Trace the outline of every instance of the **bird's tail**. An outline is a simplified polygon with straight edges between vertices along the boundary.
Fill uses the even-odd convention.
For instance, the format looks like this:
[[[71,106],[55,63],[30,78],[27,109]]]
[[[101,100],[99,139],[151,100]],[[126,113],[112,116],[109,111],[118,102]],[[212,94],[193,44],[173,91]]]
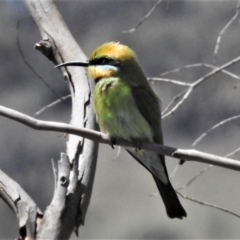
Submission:
[[[177,195],[170,182],[167,171],[165,163],[165,159],[164,155],[161,155],[146,151],[144,151],[140,153],[128,149],[127,151],[143,166],[149,171],[151,172],[153,177],[155,181],[166,208],[167,215],[171,218],[177,218],[182,219],[182,218],[187,216],[187,215],[179,200]]]
[[[182,219],[182,218],[187,216],[187,215],[179,200],[177,195],[170,182],[169,180],[167,184],[164,183],[160,180],[154,175],[153,176],[153,177],[155,181],[166,208],[166,211],[169,218],[177,218]]]

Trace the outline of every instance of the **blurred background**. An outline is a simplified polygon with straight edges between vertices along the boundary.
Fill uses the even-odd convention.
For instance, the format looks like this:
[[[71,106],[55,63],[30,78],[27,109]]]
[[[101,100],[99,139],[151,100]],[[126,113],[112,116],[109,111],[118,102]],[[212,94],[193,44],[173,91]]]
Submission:
[[[147,14],[157,1],[143,0],[136,1],[124,0],[84,1],[83,0],[55,2],[72,33],[87,55],[97,46],[107,41],[120,41],[134,49],[148,77],[157,77],[163,72],[194,63],[213,63],[213,53],[219,33],[236,12],[237,1],[172,1],[161,3],[146,21],[133,33],[123,33],[123,31],[132,28]],[[161,198],[153,194],[158,192],[150,174],[122,150],[116,159],[118,149],[112,150],[110,146],[100,145],[98,164],[92,198],[84,226],[80,228],[80,239],[213,239],[240,238],[240,219],[227,213],[180,198],[189,216],[183,220],[172,220],[167,217]],[[15,0],[0,1],[0,104],[32,116],[43,107],[58,99],[55,95],[31,72],[22,59],[17,46],[17,22],[20,21],[18,32],[21,47],[26,59],[37,72],[62,96],[69,95],[68,87],[60,73],[42,54],[32,48],[41,39],[40,35],[23,2]],[[65,151],[65,139],[57,133],[37,131],[0,116],[0,168],[20,184],[37,203],[43,212],[52,199],[54,183],[50,158],[58,159],[61,152]],[[174,115],[163,119],[163,128],[165,145],[188,149],[197,137],[215,124],[225,119],[239,114],[240,88],[233,88],[239,81],[219,72],[196,89]],[[239,186],[240,172],[215,167],[210,169],[182,192],[191,197],[218,205],[240,214],[240,195]],[[234,122],[214,131],[195,147],[198,150],[223,156],[239,147],[240,133],[239,122]],[[235,21],[223,34],[216,63],[219,66],[240,55],[239,41],[240,39],[239,22]],[[18,223],[16,217],[4,202],[0,199],[0,239],[14,239],[18,233]],[[67,100],[39,115],[38,119],[64,122],[69,122],[71,111],[71,100]],[[207,165],[195,162],[186,162],[179,170],[172,181],[175,188],[180,187]],[[171,99],[185,88],[168,83],[153,83],[153,88],[161,96],[163,110]],[[191,83],[211,70],[204,67],[183,70],[166,77]],[[178,161],[167,157],[168,170],[170,174]],[[239,63],[227,70],[240,75]],[[232,158],[239,159],[239,154]],[[71,239],[77,239],[74,234]]]

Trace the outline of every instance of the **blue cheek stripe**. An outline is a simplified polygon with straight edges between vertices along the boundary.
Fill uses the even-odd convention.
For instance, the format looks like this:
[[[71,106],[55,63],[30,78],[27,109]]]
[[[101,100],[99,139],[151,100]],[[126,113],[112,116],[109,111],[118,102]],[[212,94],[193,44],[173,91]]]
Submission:
[[[117,71],[118,69],[118,67],[110,65],[98,65],[97,67],[107,70],[112,70]]]

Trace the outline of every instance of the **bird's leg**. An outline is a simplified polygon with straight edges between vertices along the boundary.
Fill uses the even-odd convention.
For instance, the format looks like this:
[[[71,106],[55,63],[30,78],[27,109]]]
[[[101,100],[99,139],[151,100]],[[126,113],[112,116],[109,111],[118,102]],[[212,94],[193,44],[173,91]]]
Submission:
[[[116,138],[112,137],[109,137],[109,144],[112,148],[113,150],[114,148],[115,150],[114,145],[116,142]]]
[[[142,146],[142,141],[138,139],[132,139],[133,145],[134,143],[135,151],[135,152],[139,152],[137,151],[141,150]]]

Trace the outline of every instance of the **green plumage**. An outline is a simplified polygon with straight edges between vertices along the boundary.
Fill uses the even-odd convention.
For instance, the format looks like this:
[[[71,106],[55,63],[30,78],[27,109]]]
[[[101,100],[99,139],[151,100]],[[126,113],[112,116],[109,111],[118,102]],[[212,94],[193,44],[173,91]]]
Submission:
[[[152,141],[153,137],[153,132],[145,118],[143,118],[136,104],[136,102],[133,96],[131,87],[125,82],[118,78],[108,78],[100,80],[95,87],[94,94],[94,108],[96,115],[97,121],[100,127],[101,131],[109,135],[110,137],[126,139],[126,140],[139,139],[144,139]]]
[[[94,91],[94,110],[96,114],[96,118],[101,130],[111,138],[139,141],[146,141],[155,142],[161,144],[163,143],[161,127],[161,122],[160,101],[151,88],[141,68],[138,63],[134,54],[130,49],[123,45],[116,43],[108,43],[101,46],[94,51],[90,58],[90,62],[97,62],[97,65],[89,67],[89,74],[95,79],[96,83]],[[167,213],[170,218],[181,218],[187,215],[181,204],[169,180],[164,157],[155,153],[141,150],[137,152],[133,149],[126,150],[142,165],[151,172],[161,195],[166,208]]]
[[[161,120],[160,101],[151,88],[139,64],[133,51],[126,46],[115,42],[110,42],[102,45],[93,51],[89,59],[88,70],[90,76],[95,80],[96,84],[94,91],[94,110],[96,114],[96,119],[102,132],[106,134],[111,138],[119,139],[123,139],[131,141],[148,141],[163,144],[161,125]],[[186,217],[186,213],[179,200],[170,182],[165,164],[164,155],[160,155],[153,152],[141,150],[136,152],[135,149],[126,149],[130,154],[152,174],[160,193],[166,208],[167,214],[170,218],[181,218]],[[63,66],[86,66],[86,62],[68,62],[60,65]]]

